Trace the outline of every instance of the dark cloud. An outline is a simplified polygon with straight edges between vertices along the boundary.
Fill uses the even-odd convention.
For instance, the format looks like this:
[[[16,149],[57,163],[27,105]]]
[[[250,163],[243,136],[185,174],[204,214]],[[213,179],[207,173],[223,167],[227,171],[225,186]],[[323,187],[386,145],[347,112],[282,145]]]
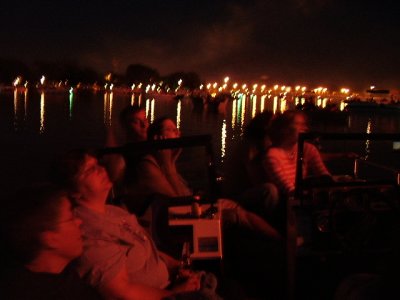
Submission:
[[[293,2],[293,8],[299,12],[305,15],[310,15],[318,12],[324,9],[328,9],[334,0],[292,0]]]
[[[397,55],[400,49],[397,33],[400,26],[394,3],[388,0],[375,1],[369,0],[290,0],[172,1],[135,1],[122,0],[104,5],[89,1],[19,1],[17,5],[10,3],[0,3],[0,24],[2,40],[0,56],[13,56],[24,60],[47,59],[57,60],[66,59],[78,61],[83,65],[89,65],[103,71],[123,72],[130,63],[143,63],[159,70],[161,74],[177,71],[196,71],[204,78],[213,80],[229,74],[233,77],[245,80],[256,80],[263,77],[273,81],[304,82],[351,82],[361,86],[372,81],[396,83],[399,79],[398,71],[400,64]]]

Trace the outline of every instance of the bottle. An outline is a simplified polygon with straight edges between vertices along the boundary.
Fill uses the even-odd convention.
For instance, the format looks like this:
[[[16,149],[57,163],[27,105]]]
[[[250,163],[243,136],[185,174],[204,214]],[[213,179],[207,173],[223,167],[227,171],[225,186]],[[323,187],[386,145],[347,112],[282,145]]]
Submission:
[[[194,196],[193,197],[193,201],[191,207],[191,211],[193,216],[197,218],[200,218],[202,211],[201,206],[199,202],[200,200],[200,196],[196,195]]]
[[[191,269],[192,265],[190,249],[190,243],[188,242],[184,242],[182,250],[181,258],[180,263],[180,269],[187,269],[185,270]]]
[[[187,279],[188,272],[190,272],[192,268],[192,263],[190,249],[190,243],[188,242],[184,242],[181,255],[180,264],[176,275],[175,282],[177,284],[185,282]]]

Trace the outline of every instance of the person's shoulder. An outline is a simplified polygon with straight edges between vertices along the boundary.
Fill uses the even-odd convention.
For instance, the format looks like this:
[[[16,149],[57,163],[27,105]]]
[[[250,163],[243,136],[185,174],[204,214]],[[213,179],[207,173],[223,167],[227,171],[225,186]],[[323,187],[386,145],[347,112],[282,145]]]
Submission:
[[[305,142],[304,145],[304,152],[309,151],[315,152],[319,152],[318,148],[313,144],[308,142]]]
[[[106,205],[106,211],[108,215],[115,216],[131,216],[131,214],[125,209],[118,206],[109,204],[110,205]]]
[[[304,142],[304,147],[307,148],[305,147],[310,148],[315,148],[317,147],[313,144],[309,142]]]
[[[144,167],[148,167],[150,165],[154,166],[159,167],[159,166],[154,156],[150,154],[148,154],[143,156],[142,156],[140,160],[138,161],[138,165]]]
[[[272,146],[267,149],[266,154],[268,156],[278,156],[282,155],[283,151],[281,148],[273,146]]]
[[[137,217],[134,213],[129,212],[126,208],[118,207],[120,206],[110,205],[106,205],[106,209],[107,215],[111,217],[111,218],[118,219],[129,220],[135,224],[138,222]]]

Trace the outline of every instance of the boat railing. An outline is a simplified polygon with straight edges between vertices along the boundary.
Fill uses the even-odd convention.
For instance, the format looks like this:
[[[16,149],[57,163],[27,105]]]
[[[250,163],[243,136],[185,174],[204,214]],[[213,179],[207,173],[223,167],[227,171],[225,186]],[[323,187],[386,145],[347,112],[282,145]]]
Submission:
[[[99,156],[110,154],[121,154],[125,159],[127,161],[131,159],[135,161],[138,157],[142,157],[151,152],[157,150],[179,148],[193,148],[195,147],[204,149],[204,155],[206,166],[206,172],[208,184],[208,191],[207,198],[209,202],[215,202],[220,194],[220,191],[218,179],[215,162],[215,158],[212,141],[212,135],[194,135],[192,136],[187,136],[178,138],[170,139],[146,141],[133,143],[128,143],[119,147],[107,147],[99,149],[98,152]]]
[[[329,181],[316,181],[315,187],[322,187],[327,188],[331,187],[352,186],[368,186],[380,184],[387,185],[400,185],[400,170],[393,167],[389,167],[383,164],[366,159],[366,157],[355,158],[352,177],[353,180],[335,182]],[[295,185],[295,198],[299,199],[301,204],[303,199],[304,191],[310,188],[309,182],[303,177],[304,143],[308,141],[319,140],[344,141],[396,141],[400,141],[400,134],[374,133],[326,133],[310,132],[300,134],[298,141],[298,150]],[[361,181],[360,174],[360,168],[361,164],[369,166],[391,174],[391,176],[380,179],[376,178],[373,179],[365,178]]]
[[[353,170],[354,179],[359,179],[359,171],[360,165],[364,164],[371,167],[376,168],[391,174],[396,178],[396,184],[400,186],[400,170],[399,170],[395,168],[388,167],[381,164],[370,161],[368,161],[364,158],[355,158],[354,163],[354,172]]]
[[[311,257],[316,257],[319,261],[332,259],[340,271],[358,268],[357,262],[351,264],[354,258],[363,257],[362,271],[374,268],[373,259],[380,255],[385,255],[395,249],[392,241],[400,225],[398,221],[400,216],[400,169],[396,169],[397,157],[400,153],[392,142],[400,141],[400,134],[368,133],[321,133],[312,132],[299,134],[295,195],[288,200],[287,217],[288,285],[291,295],[295,294],[297,278],[296,267],[300,261],[307,261]],[[353,168],[349,162],[350,175],[343,176],[347,180],[339,181],[332,180],[309,182],[303,177],[304,143],[315,141],[331,140],[335,144],[333,148],[343,151],[347,149],[343,144],[352,147],[359,145],[370,145],[374,141],[376,153],[355,158]],[[391,151],[392,156],[380,154],[387,150]],[[391,164],[382,164],[387,159],[391,160]],[[339,264],[338,261],[346,261],[346,265]],[[382,159],[374,161],[377,157]],[[342,145],[339,141],[345,141]]]

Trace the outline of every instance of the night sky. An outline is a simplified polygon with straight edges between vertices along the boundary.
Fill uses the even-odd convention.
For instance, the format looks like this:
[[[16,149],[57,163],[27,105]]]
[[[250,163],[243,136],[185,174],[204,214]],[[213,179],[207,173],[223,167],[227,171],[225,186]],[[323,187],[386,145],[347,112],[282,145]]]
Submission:
[[[347,0],[238,0],[225,1],[210,0],[114,1],[60,1],[3,1],[0,5],[1,44],[0,58],[16,58],[29,63],[37,60],[62,61],[71,61],[94,68],[102,72],[110,71],[124,73],[128,64],[141,63],[156,69],[163,75],[177,71],[195,71],[205,80],[220,80],[227,75],[234,81],[292,84],[323,85],[330,87],[345,86],[356,89],[365,89],[373,84],[383,88],[399,88],[400,84],[400,14],[395,1]]]

